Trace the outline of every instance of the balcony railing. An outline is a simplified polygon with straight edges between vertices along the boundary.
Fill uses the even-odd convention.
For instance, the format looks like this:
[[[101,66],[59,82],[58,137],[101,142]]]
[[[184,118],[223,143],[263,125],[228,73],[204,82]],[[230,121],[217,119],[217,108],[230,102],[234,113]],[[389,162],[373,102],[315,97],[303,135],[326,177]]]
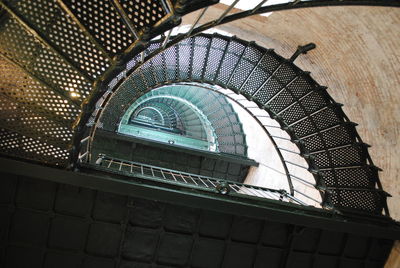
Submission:
[[[228,195],[246,198],[255,198],[270,199],[302,205],[308,205],[284,190],[271,189],[229,181],[222,179],[168,169],[136,162],[119,159],[100,154],[95,163],[96,164],[82,163],[80,164],[91,168],[99,169],[132,177],[151,180],[169,184],[182,186],[198,190],[219,193],[223,195]]]

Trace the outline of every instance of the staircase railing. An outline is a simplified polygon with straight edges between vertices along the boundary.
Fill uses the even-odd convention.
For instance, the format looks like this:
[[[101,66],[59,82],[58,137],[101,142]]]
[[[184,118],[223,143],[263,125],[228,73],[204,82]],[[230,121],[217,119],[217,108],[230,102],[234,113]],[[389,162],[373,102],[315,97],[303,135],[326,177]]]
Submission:
[[[199,190],[215,192],[225,195],[237,196],[251,198],[264,198],[294,203],[301,205],[307,205],[307,204],[283,190],[279,190],[255,186],[241,183],[233,182],[227,180],[189,173],[136,162],[124,160],[100,154],[94,164],[83,164],[84,166],[92,168],[106,170],[111,172],[115,172],[133,177],[144,179],[149,179],[165,183],[177,185]]]

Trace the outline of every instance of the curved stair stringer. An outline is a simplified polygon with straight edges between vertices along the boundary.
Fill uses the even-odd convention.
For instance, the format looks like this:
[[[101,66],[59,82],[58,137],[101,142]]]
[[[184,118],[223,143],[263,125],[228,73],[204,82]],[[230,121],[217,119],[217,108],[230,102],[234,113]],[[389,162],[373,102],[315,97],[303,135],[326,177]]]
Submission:
[[[118,86],[102,113],[103,118],[106,114],[108,123],[117,122],[120,116],[108,112],[116,109],[116,103],[126,98],[121,96],[139,96],[151,89],[161,85],[182,82],[200,82],[227,88],[247,98],[269,113],[289,135],[309,165],[309,171],[313,173],[317,185],[323,196],[323,205],[363,212],[381,214],[386,205],[387,193],[377,188],[379,181],[376,168],[369,160],[367,145],[361,141],[356,133],[355,124],[348,121],[339,104],[333,101],[324,87],[315,82],[308,73],[301,70],[291,62],[278,55],[272,50],[265,49],[251,42],[246,42],[233,37],[202,34],[170,47],[159,53],[142,65],[138,65],[125,74],[128,78],[117,82]]]

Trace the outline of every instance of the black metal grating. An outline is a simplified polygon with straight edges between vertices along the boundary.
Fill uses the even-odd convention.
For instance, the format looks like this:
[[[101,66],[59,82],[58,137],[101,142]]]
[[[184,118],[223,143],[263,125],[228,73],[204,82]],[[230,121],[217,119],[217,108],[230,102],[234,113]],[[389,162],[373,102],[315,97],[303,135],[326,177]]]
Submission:
[[[64,120],[71,123],[78,116],[80,111],[73,105],[69,101],[69,100],[58,94],[51,89],[46,87],[26,74],[19,68],[1,57],[0,58],[0,93],[1,95],[17,102],[24,107],[38,111],[47,117],[59,121]]]
[[[291,125],[296,135],[303,137],[311,134],[316,133],[315,126],[316,125],[318,129],[324,130],[333,127],[341,126],[344,122],[344,120],[340,118],[340,111],[338,107],[330,107],[328,108],[322,109],[306,118]]]
[[[254,70],[253,74],[248,78],[248,80],[241,85],[241,90],[251,96],[262,86],[264,82],[266,82],[270,75],[269,73],[264,71],[259,65],[258,67],[254,67],[258,70]],[[261,62],[265,61],[265,55],[267,54],[264,54],[263,59],[262,57]],[[262,63],[258,64],[261,65],[261,64]]]
[[[21,25],[12,19],[9,19],[3,26],[4,31],[0,31],[0,45],[1,53],[29,71],[33,75],[40,79],[42,84],[44,83],[50,85],[53,89],[68,95],[72,92],[76,93],[76,100],[81,102],[89,93],[91,88],[91,83],[83,77],[50,48],[46,47],[38,42],[35,38],[24,30]]]
[[[380,214],[382,204],[386,202],[386,198],[385,193],[378,191],[362,189],[358,190],[348,189],[336,189],[331,191],[329,195],[330,200],[333,206],[340,207],[344,209],[370,211],[371,213]]]
[[[51,44],[58,49],[78,66],[79,70],[94,78],[102,74],[109,66],[109,62],[95,46],[72,19],[59,8],[55,1],[40,0],[36,1],[25,0],[23,1],[15,1],[12,7],[19,16],[32,25],[43,35],[47,37]]]
[[[39,162],[51,164],[56,165],[67,165],[68,156],[69,156],[68,152],[66,148],[60,148],[59,146],[48,144],[47,143],[34,138],[28,137],[19,133],[0,127],[0,154],[27,159]]]
[[[157,83],[154,72],[153,73],[154,68],[151,61],[150,61],[143,64],[143,70],[142,75],[145,81],[146,87],[146,89],[149,88],[153,87],[157,85]]]
[[[312,154],[315,158],[315,164],[320,168],[347,167],[362,165],[366,164],[366,154],[365,156],[366,150],[364,144],[354,144],[348,146],[342,147],[338,149],[334,149]]]
[[[294,69],[292,65],[288,63],[281,63],[279,67],[274,74],[277,79],[283,84],[287,84],[294,79],[297,75],[297,73],[298,71]]]
[[[281,92],[279,94],[279,98],[275,98],[271,100],[268,104],[271,110],[275,112],[274,113],[278,114],[289,107],[297,101],[296,99],[292,97],[292,95],[287,89],[283,88]]]
[[[260,60],[262,56],[262,52],[256,49],[247,49],[244,53],[233,74],[227,86],[230,88],[239,90],[245,81],[248,76],[253,74],[253,69],[256,68],[256,63]]]
[[[378,169],[375,167],[366,165],[366,166],[337,169],[336,171],[328,170],[320,171],[320,176],[324,177],[324,181],[327,186],[338,187],[342,186],[347,187],[374,188],[378,179]]]
[[[316,83],[310,80],[312,79],[308,76],[303,74],[298,74],[295,79],[291,80],[289,84],[286,87],[292,94],[294,97],[299,99],[306,95],[314,90],[315,90]]]
[[[65,0],[63,1],[96,40],[111,57],[122,52],[130,46],[135,40],[135,36],[130,32],[115,8],[109,1],[103,1],[89,0],[85,1],[75,0]]]
[[[301,139],[304,141],[305,147],[309,152],[321,150],[325,148],[332,148],[346,145],[355,142],[354,128],[349,128],[349,125],[342,125],[322,132],[318,135],[314,135]]]
[[[262,84],[262,86],[258,88],[256,92],[253,93],[254,99],[258,102],[263,105],[267,105],[272,99],[274,97],[281,91],[283,87],[277,79],[273,76],[269,78]]]
[[[196,48],[196,53],[193,54],[192,62],[191,69],[192,67],[191,78],[193,80],[201,80],[204,69],[202,68],[204,65],[205,60],[206,62],[206,55],[208,55],[208,48],[211,42],[211,40],[207,38],[201,36],[198,36],[194,37],[194,45]]]
[[[308,118],[308,114],[304,110],[301,104],[298,103],[300,102],[297,102],[293,105],[292,105],[287,109],[281,113],[280,112],[280,116],[285,123],[289,125],[290,125],[299,120],[305,119]]]
[[[203,79],[211,81],[213,81],[218,72],[219,66],[219,64],[222,60],[226,46],[228,45],[228,41],[223,39],[217,38],[213,38],[211,41],[211,45],[207,55],[207,61],[204,66],[203,73]]]
[[[166,71],[166,65],[164,55],[161,54],[154,57],[151,62],[154,74],[156,81],[157,84],[159,84],[167,80]]]
[[[6,56],[11,58],[19,64],[23,66],[28,67],[31,61],[40,50],[40,46],[36,40],[30,35],[13,19],[9,18],[5,23],[0,25],[0,41],[1,53]]]
[[[227,51],[222,61],[217,79],[217,81],[221,81],[224,84],[226,84],[231,76],[233,71],[238,64],[241,59],[242,55],[245,53],[246,45],[241,43],[235,42],[230,41],[228,44]],[[196,37],[199,38],[201,37]]]
[[[193,54],[191,50],[192,48],[192,39],[186,39],[179,43],[177,47],[177,61],[179,68],[178,76],[180,80],[188,80],[190,76],[191,63],[192,55]]]
[[[2,113],[0,118],[1,120],[0,125],[6,128],[23,134],[29,137],[35,138],[57,146],[66,148],[72,136],[72,131],[70,127],[67,127],[57,122],[50,120],[46,117],[36,113],[30,109],[22,106],[16,102],[11,101],[0,97],[0,109]]]
[[[137,0],[120,0],[120,2],[123,7],[129,18],[135,26],[135,28],[139,31],[145,28],[149,28],[153,26],[162,19],[168,14],[161,3],[162,0],[145,1]]]
[[[163,54],[165,58],[166,68],[167,78],[166,76],[167,81],[173,81],[178,79],[178,73],[177,68],[178,64],[177,59],[177,47],[173,46],[173,47],[166,49]]]
[[[91,88],[91,83],[83,78],[57,55],[51,51],[43,49],[39,55],[33,61],[30,67],[34,74],[41,78],[42,80],[47,81],[62,91],[66,91],[66,93],[74,92],[78,94],[76,98],[82,101],[89,95]]]

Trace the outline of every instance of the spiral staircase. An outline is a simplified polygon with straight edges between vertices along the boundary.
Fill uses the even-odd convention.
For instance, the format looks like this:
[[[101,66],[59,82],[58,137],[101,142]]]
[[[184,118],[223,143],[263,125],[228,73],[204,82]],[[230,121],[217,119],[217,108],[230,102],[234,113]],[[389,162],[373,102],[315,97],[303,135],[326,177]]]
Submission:
[[[358,267],[382,267],[393,243],[400,235],[399,227],[391,218],[385,201],[390,195],[383,190],[379,180],[378,171],[353,123],[322,86],[293,63],[297,57],[311,49],[312,45],[300,47],[289,60],[273,51],[237,37],[203,33],[207,29],[252,15],[278,10],[325,5],[367,5],[400,6],[397,1],[295,1],[274,5],[261,1],[250,10],[228,15],[237,0],[218,19],[196,27],[207,7],[218,2],[199,0],[180,1],[112,0],[108,1],[80,0],[35,1],[29,0],[1,0],[0,5],[0,152],[2,158],[0,243],[2,267],[140,267],[264,267],[267,263],[272,267]],[[240,121],[228,99],[230,94],[241,96],[259,110],[276,125],[265,124],[253,114],[268,135],[283,165],[290,191],[269,189],[189,172],[185,168],[174,170],[152,164],[96,154],[102,146],[101,133],[109,132],[108,137],[119,136],[119,125],[137,109],[154,109],[166,119],[170,128],[180,129],[192,137],[205,140],[207,135],[200,115],[193,112],[190,105],[199,109],[215,135],[218,154],[207,153],[206,157],[254,165],[248,157],[245,134]],[[319,208],[308,207],[294,180],[309,184],[319,192],[322,201]],[[203,9],[195,25],[187,32],[175,35],[172,30],[179,25],[183,16],[198,9]],[[291,170],[296,167],[304,168],[313,175],[314,181],[310,182],[298,177]],[[302,164],[292,162],[285,155],[284,143],[290,143]]]
[[[184,130],[184,135],[193,138],[201,140],[207,140],[207,132],[215,133],[212,142],[218,144],[216,150],[220,152],[235,154],[245,156],[246,152],[245,135],[241,126],[239,119],[228,100],[222,95],[200,87],[193,88],[193,86],[186,85],[184,86],[164,87],[151,91],[140,98],[128,108],[133,110],[146,107],[154,107],[153,102],[166,104],[173,109],[182,122],[182,130]],[[115,131],[116,124],[108,118],[104,118],[101,122],[104,130]],[[126,112],[122,119],[120,124],[124,123],[124,116],[127,119],[130,113]],[[211,144],[210,137],[207,141]]]

